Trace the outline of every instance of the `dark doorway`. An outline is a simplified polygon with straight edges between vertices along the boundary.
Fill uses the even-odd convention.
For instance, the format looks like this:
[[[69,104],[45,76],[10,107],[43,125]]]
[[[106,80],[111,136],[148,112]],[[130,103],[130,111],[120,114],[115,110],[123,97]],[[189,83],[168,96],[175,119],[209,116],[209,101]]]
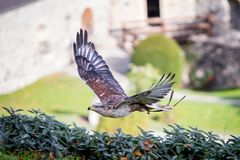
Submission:
[[[161,0],[147,0],[147,8],[148,18],[155,17],[160,17],[160,8],[159,1]]]

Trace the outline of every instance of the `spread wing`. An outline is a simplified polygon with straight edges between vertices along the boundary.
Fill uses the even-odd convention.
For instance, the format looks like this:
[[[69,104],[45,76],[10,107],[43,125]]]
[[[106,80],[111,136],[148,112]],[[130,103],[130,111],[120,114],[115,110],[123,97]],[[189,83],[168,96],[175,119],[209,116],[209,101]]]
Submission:
[[[78,72],[81,78],[86,81],[86,82],[92,89],[99,98],[100,99],[102,103],[117,103],[122,99],[126,97],[127,97],[123,90],[116,80],[115,80],[106,63],[102,58],[96,51],[93,43],[87,41],[87,33],[85,30],[84,34],[82,28],[78,34],[77,32],[76,43],[73,44],[73,48],[76,62],[78,67]],[[111,102],[108,101],[111,99]],[[117,102],[112,102],[115,101]]]
[[[151,88],[146,91],[140,93],[130,97],[125,98],[123,102],[124,103],[132,104],[135,103],[139,103],[143,104],[150,105],[154,103],[156,103],[160,101],[172,90],[171,88],[174,83],[173,81],[172,81],[175,76],[175,74],[172,75],[170,72],[167,76],[163,75],[160,79],[157,84],[156,84]]]

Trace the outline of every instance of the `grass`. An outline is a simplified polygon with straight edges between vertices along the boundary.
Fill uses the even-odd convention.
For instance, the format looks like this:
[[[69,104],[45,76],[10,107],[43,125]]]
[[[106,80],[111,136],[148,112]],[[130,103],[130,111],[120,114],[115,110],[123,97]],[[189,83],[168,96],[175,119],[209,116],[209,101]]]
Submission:
[[[158,124],[154,123],[155,128],[159,130],[162,124],[165,128],[164,124],[174,124],[176,123],[185,127],[190,127],[188,126],[195,127],[205,130],[206,131],[214,131],[221,134],[240,134],[240,126],[239,128],[240,120],[240,108],[236,106],[227,105],[221,104],[216,104],[200,102],[186,101],[182,101],[175,109],[170,112],[167,113],[157,114],[152,115],[153,118],[157,119]],[[161,125],[159,125],[159,122],[161,122]]]
[[[174,124],[176,123],[188,127],[188,126],[197,127],[203,130],[208,130],[208,131],[212,130],[219,133],[236,134],[240,134],[240,130],[239,126],[240,122],[240,106],[235,106],[231,104],[227,105],[228,104],[221,104],[221,102],[212,103],[203,101],[205,99],[192,101],[190,97],[190,99],[186,98],[173,110],[167,113],[161,113],[151,114],[152,119],[156,121],[151,121],[150,127],[157,130],[161,130],[162,126],[166,127],[166,124]],[[134,87],[135,93],[140,92],[147,89],[154,80],[152,80],[156,77],[151,77],[155,73],[153,69],[149,68],[147,65],[143,68],[138,68],[132,67],[132,69],[128,76],[131,81],[136,86]],[[196,95],[217,96],[221,98],[233,98],[240,97],[240,89],[234,89],[218,91],[210,92],[204,92],[180,89],[177,89],[177,92],[182,93],[187,96]],[[151,73],[151,76],[150,76],[145,73]],[[166,102],[160,102],[164,104],[168,102]],[[152,70],[152,72],[148,71]],[[166,101],[169,99],[165,99]]]
[[[0,152],[0,159],[3,160],[17,160],[18,158],[16,156],[6,153]],[[27,159],[29,158],[25,158],[23,159]]]
[[[208,95],[208,94],[210,95],[222,97],[227,98],[235,98],[240,100],[240,88],[236,88],[236,89],[221,90],[217,91],[205,92],[196,92],[199,93],[203,93]]]
[[[213,91],[208,91],[206,92],[202,91],[186,90],[181,90],[187,93],[197,94],[209,96],[215,96],[225,98],[239,99],[240,101],[240,88],[236,88],[234,89],[221,90]]]
[[[21,153],[14,154],[10,152],[1,152],[0,150],[0,159],[3,160],[31,160],[38,159],[40,158],[35,156],[37,155],[33,155],[35,154],[29,152]],[[75,156],[68,156],[60,159],[64,160],[81,160],[82,158]],[[43,157],[42,159],[44,159]]]
[[[0,106],[11,107],[24,109],[39,108],[43,111],[50,114],[57,115],[57,119],[69,121],[73,120],[78,118],[78,115],[87,115],[88,113],[87,108],[91,102],[93,98],[93,94],[91,90],[79,78],[75,78],[60,74],[49,76],[42,79],[31,85],[24,88],[13,93],[4,95],[0,95]],[[70,119],[69,118],[64,118],[64,115],[70,115],[74,116]],[[0,108],[0,113],[2,113],[4,109]]]
[[[80,119],[79,115],[86,116],[88,113],[87,108],[93,98],[93,92],[78,78],[69,77],[64,75],[59,74],[43,78],[35,83],[16,92],[5,95],[0,95],[0,106],[19,108],[24,109],[39,108],[43,111],[56,116],[57,119],[66,123],[78,122]],[[152,114],[159,120],[151,126],[155,128],[169,124],[177,123],[184,126],[195,126],[205,130],[212,130],[223,133],[224,132],[234,134],[240,134],[240,128],[238,127],[240,123],[240,108],[235,106],[220,104],[214,104],[201,102],[196,102],[184,100],[172,111],[168,113],[162,113]],[[187,94],[203,94],[224,97],[240,97],[240,89],[232,89],[230,90],[208,92],[192,91],[186,90]],[[87,126],[89,125],[81,122],[81,126]],[[0,113],[4,112],[0,107]]]

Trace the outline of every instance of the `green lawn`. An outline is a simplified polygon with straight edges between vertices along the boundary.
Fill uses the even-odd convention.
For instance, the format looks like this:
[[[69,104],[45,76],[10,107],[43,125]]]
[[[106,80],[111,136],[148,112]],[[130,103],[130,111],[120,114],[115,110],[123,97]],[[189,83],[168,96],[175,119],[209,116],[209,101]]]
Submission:
[[[208,131],[213,131],[224,134],[224,133],[229,134],[240,134],[240,126],[239,128],[240,120],[240,107],[228,105],[199,102],[188,101],[186,100],[180,103],[175,109],[170,112],[164,113],[157,113],[153,115],[152,116],[158,119],[157,122],[161,124],[157,124],[155,123],[153,124],[154,128],[159,129],[163,127],[160,125],[166,126],[163,124],[174,124],[176,123],[185,127],[190,127],[188,126],[195,127]]]
[[[45,112],[53,115],[57,115],[57,119],[63,120],[66,122],[70,122],[77,119],[79,115],[87,115],[87,108],[91,103],[94,96],[91,90],[85,85],[83,81],[78,78],[69,77],[61,74],[57,74],[44,78],[29,86],[10,94],[4,95],[0,95],[0,106],[10,107],[17,108],[25,109],[38,108]],[[3,109],[1,107],[0,113],[3,113]],[[71,117],[66,118],[66,115],[71,115]]]
[[[183,90],[184,92],[189,93],[204,95],[211,96],[216,96],[225,98],[229,98],[238,99],[240,100],[240,88],[235,88],[237,89],[220,90],[216,91],[199,91],[187,90]]]
[[[66,123],[77,122],[83,126],[87,126],[88,124],[83,123],[80,119],[79,115],[84,115],[85,117],[88,113],[87,108],[91,102],[94,96],[92,91],[78,78],[69,77],[64,75],[59,74],[43,78],[35,83],[16,92],[6,95],[0,95],[0,106],[26,109],[39,108],[43,111],[52,115],[55,115],[57,119]],[[178,105],[172,112],[166,113],[161,113],[151,114],[158,118],[157,123],[153,122],[153,128],[161,128],[163,125],[176,123],[181,125],[188,126],[198,127],[205,130],[211,130],[223,133],[223,132],[235,134],[240,134],[240,107],[228,105],[199,102],[194,102],[186,99]],[[237,90],[221,91],[206,93],[208,95],[213,95],[227,97],[235,97],[240,95],[240,89],[235,89]],[[186,95],[191,93],[200,94],[205,94],[204,92],[187,91]],[[0,113],[3,113],[3,109],[0,107]]]
[[[40,158],[38,157],[37,157],[32,153],[27,152],[23,153],[14,154],[10,152],[11,153],[5,152],[1,152],[0,150],[0,159],[3,160],[35,160]],[[62,158],[62,160],[81,160],[82,158],[74,156],[69,156]],[[39,154],[38,156],[40,156]]]

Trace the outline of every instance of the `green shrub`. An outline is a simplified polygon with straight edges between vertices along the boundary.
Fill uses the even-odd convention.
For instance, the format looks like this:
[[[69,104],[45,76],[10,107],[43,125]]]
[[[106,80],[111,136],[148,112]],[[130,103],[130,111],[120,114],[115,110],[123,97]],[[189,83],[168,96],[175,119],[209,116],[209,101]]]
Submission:
[[[131,64],[130,70],[127,75],[131,83],[131,86],[130,91],[134,93],[132,94],[138,93],[150,88],[150,86],[154,83],[158,82],[161,76],[162,76],[157,69],[152,66],[152,65],[148,63],[149,64],[147,64],[143,66],[137,66],[133,64]]]
[[[119,128],[115,134],[102,133],[94,132],[90,135],[84,128],[80,128],[76,126],[71,127],[57,121],[52,117],[38,111],[33,110],[29,111],[34,114],[34,117],[23,115],[18,112],[21,110],[6,109],[9,113],[9,115],[0,117],[0,157],[15,159],[14,157],[1,154],[4,153],[11,153],[14,155],[25,155],[28,157],[34,157],[37,159],[64,159],[88,159],[93,160],[100,159],[107,159],[111,160],[118,159],[126,159],[131,160],[144,159],[216,159],[220,160],[229,159],[239,159],[240,155],[240,137],[233,136],[228,140],[226,142],[211,132],[204,132],[195,128],[185,129],[177,125],[171,126],[171,130],[164,130],[166,135],[164,138],[155,135],[151,132],[147,132],[140,129],[141,134],[137,136],[133,136],[128,134],[123,133]]]
[[[190,85],[193,89],[198,90],[211,90],[211,84],[212,86],[214,82],[215,84],[215,77],[214,73],[211,68],[210,68],[206,70],[199,70],[198,68],[194,67],[193,68],[192,66],[191,71],[189,74],[190,81]]]
[[[167,73],[171,72],[176,74],[176,79],[178,86],[181,84],[181,81],[185,62],[184,53],[183,51],[177,43],[172,39],[166,37],[162,35],[153,35],[144,40],[136,47],[134,49],[132,57],[132,62],[137,65],[144,65],[148,63],[152,64],[153,66],[154,67],[160,71],[160,73]]]
[[[5,108],[10,115],[8,116],[2,116],[0,119],[0,150],[8,150],[16,152],[32,151],[36,151],[36,155],[37,154],[41,153],[41,158],[52,157],[56,157],[54,156],[60,157],[69,153],[69,150],[77,152],[76,147],[76,143],[83,141],[82,138],[83,138],[87,141],[85,138],[86,133],[86,129],[82,128],[75,127],[71,128],[67,125],[54,119],[55,118],[39,111],[33,109],[28,112],[34,114],[34,117],[29,116],[20,114],[21,109],[15,110],[11,108]],[[82,150],[81,146],[77,150]]]

